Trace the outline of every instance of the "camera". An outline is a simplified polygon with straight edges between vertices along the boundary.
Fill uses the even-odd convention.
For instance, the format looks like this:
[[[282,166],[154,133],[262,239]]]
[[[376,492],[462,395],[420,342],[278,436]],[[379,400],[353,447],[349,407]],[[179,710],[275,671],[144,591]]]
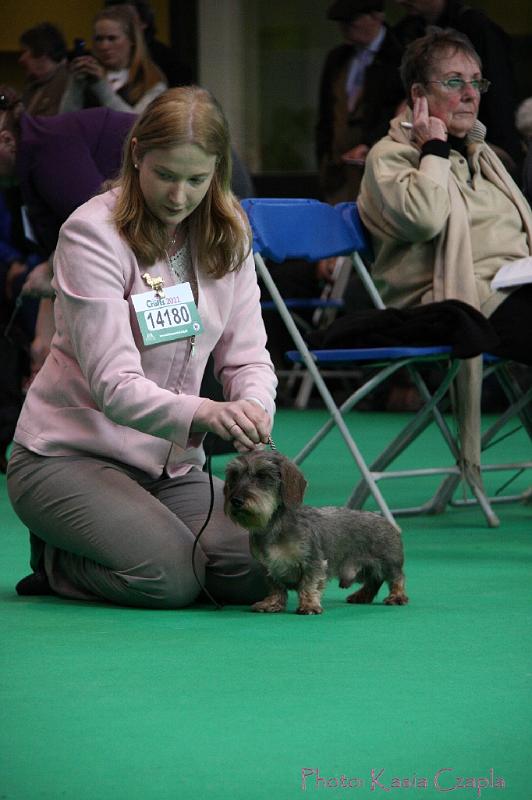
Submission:
[[[74,47],[72,55],[72,58],[77,58],[88,54],[86,47],[86,41],[82,38],[74,38]]]

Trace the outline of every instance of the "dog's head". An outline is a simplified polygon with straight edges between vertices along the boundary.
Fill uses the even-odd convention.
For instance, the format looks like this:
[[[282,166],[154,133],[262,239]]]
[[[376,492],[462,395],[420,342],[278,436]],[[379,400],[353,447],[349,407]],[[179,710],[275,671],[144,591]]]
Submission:
[[[274,513],[279,509],[294,507],[301,505],[307,483],[299,469],[286,457],[276,452],[257,450],[239,456],[227,464],[224,491],[225,500],[224,512],[235,522],[248,530],[260,530],[267,527]]]

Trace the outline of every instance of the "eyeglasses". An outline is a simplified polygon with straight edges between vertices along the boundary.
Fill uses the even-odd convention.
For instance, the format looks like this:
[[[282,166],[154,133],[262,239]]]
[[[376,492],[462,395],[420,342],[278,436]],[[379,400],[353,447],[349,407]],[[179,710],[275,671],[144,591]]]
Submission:
[[[465,86],[469,85],[480,94],[483,94],[487,92],[490,86],[490,81],[484,78],[474,79],[470,81],[466,81],[461,78],[454,77],[444,80],[439,80],[427,81],[427,83],[434,83],[439,84],[445,88],[448,91],[452,93],[458,93],[462,92]]]

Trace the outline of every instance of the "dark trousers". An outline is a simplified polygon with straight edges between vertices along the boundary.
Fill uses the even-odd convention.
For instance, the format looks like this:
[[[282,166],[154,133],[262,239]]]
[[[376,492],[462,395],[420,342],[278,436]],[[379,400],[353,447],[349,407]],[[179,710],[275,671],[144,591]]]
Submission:
[[[494,355],[511,359],[527,365],[532,365],[532,284],[526,284],[512,292],[501,304],[491,316],[490,320],[501,340],[501,344],[493,351]]]

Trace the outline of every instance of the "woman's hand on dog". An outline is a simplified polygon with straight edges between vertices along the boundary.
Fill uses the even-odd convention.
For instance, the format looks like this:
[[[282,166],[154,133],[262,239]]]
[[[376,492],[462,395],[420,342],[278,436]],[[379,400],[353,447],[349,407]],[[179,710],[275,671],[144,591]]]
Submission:
[[[239,452],[247,452],[267,443],[271,430],[271,421],[268,413],[256,402],[252,400],[243,400],[228,402],[220,402],[206,399],[199,406],[192,420],[191,432],[211,432],[216,434],[226,441],[233,441],[235,449]]]

